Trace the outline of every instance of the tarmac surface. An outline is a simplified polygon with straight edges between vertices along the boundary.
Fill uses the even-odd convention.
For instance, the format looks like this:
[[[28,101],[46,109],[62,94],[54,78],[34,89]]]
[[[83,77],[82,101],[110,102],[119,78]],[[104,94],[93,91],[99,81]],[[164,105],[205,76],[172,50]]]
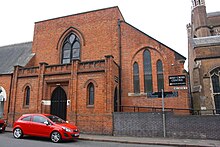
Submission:
[[[135,137],[117,136],[98,135],[84,134],[81,133],[79,139],[82,140],[97,141],[108,142],[112,142],[136,144],[156,145],[158,145],[174,146],[183,147],[220,147],[220,140],[216,140],[196,139],[190,139],[164,138],[158,138],[140,137]],[[6,132],[12,132],[12,128],[8,127],[6,128]]]

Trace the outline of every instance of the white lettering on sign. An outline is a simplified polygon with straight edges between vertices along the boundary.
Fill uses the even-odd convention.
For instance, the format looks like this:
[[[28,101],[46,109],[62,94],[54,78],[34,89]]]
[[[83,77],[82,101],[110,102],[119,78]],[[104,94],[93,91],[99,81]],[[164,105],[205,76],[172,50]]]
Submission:
[[[42,100],[42,105],[51,105],[51,100]]]
[[[189,88],[186,87],[174,87],[174,90],[185,90]]]
[[[175,86],[182,85],[186,85],[186,76],[184,75],[180,75],[176,76],[169,76],[169,86]]]

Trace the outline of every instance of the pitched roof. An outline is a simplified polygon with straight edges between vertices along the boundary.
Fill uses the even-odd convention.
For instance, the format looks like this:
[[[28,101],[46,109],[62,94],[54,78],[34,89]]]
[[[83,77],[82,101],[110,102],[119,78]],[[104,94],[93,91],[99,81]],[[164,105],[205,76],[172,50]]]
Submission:
[[[16,65],[25,66],[35,54],[31,52],[32,46],[32,42],[28,42],[24,43],[16,44],[0,47],[0,74],[8,74],[13,73],[14,67]]]
[[[215,12],[207,13],[207,17],[211,17],[220,16],[220,11]]]
[[[171,50],[175,53],[175,58],[178,60],[184,60],[185,62],[186,58],[187,57],[185,57],[176,51],[166,45],[159,41],[147,34],[140,30],[128,23],[124,21],[120,21],[123,22],[132,27],[133,28],[146,36],[147,36],[152,39],[164,46]]]
[[[100,9],[89,11],[79,13],[63,16],[49,19],[36,22],[35,21],[35,25],[37,23],[46,22],[44,21],[49,21],[57,19],[66,18],[67,17],[80,15],[92,13],[101,12],[102,13],[104,11],[108,11],[114,9],[116,9],[121,17],[123,21],[124,19],[124,18],[118,6],[115,6],[111,7]]]

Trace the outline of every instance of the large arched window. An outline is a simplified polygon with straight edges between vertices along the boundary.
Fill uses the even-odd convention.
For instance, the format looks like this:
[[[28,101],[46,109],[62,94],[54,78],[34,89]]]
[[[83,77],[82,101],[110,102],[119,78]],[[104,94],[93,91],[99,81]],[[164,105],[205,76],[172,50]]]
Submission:
[[[164,82],[163,71],[163,67],[162,62],[163,61],[159,60],[157,62],[157,79],[158,91],[161,91],[161,89],[164,89]]]
[[[140,93],[140,89],[139,76],[139,67],[137,62],[136,61],[133,65],[133,81],[134,93]]]
[[[30,88],[28,85],[25,89],[24,100],[24,106],[29,106],[30,102]]]
[[[92,83],[91,82],[88,86],[87,92],[88,90],[87,94],[88,92],[88,105],[94,105],[94,94],[95,96],[94,88],[94,84]]]
[[[80,59],[80,41],[78,37],[73,33],[72,33],[68,35],[63,44],[62,51],[62,61],[61,59],[62,64],[70,63],[72,59],[73,60]]]
[[[151,58],[150,51],[146,49],[143,54],[143,58],[144,72],[144,92],[151,92],[153,91],[152,80],[152,71]]]
[[[215,104],[216,113],[219,114],[220,114],[220,67],[218,68],[217,68],[210,72],[211,76],[212,86],[213,95]]]

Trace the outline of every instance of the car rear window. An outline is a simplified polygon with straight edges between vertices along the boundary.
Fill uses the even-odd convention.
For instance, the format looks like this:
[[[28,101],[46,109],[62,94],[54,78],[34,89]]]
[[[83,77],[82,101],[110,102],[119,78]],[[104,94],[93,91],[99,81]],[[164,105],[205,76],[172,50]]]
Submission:
[[[34,116],[32,121],[34,122],[43,123],[47,121],[47,119],[41,116]]]

